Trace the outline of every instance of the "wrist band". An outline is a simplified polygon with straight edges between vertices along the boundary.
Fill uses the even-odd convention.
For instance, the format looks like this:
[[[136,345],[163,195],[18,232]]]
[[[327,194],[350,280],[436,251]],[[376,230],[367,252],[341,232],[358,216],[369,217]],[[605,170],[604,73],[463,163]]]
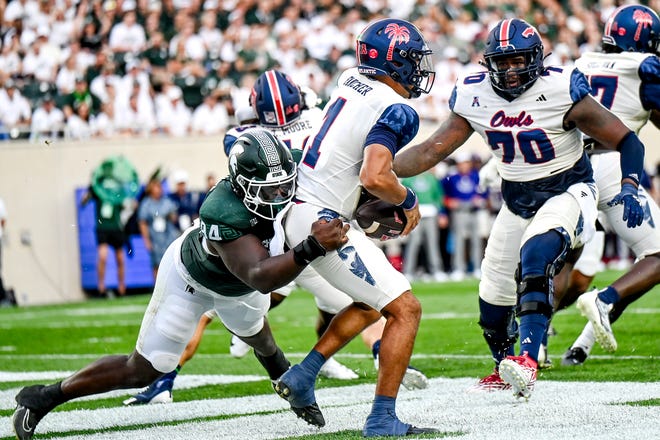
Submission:
[[[409,210],[413,208],[417,205],[418,200],[416,195],[412,189],[408,187],[406,189],[406,196],[404,200],[404,201],[397,205],[401,207],[405,210]]]
[[[308,238],[299,243],[298,245],[293,248],[293,256],[295,263],[301,266],[305,266],[318,257],[326,255],[326,250],[313,235],[309,235]]]

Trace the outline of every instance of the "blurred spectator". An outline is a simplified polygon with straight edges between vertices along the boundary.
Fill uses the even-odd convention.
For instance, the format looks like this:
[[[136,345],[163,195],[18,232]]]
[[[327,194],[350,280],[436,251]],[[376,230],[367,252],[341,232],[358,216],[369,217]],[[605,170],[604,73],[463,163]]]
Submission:
[[[173,85],[168,85],[161,97],[156,108],[156,118],[158,130],[163,133],[176,137],[182,137],[190,133],[191,126],[192,112],[183,102],[181,89],[177,86]]]
[[[64,127],[65,117],[63,112],[55,105],[54,98],[51,94],[46,94],[43,98],[42,103],[34,111],[31,118],[30,139],[31,142],[39,142],[43,140],[48,140],[57,138]]]
[[[403,272],[409,280],[416,280],[418,271],[418,254],[423,246],[429,273],[422,275],[422,279],[430,277],[436,281],[446,281],[447,277],[443,270],[439,248],[439,228],[442,222],[446,224],[447,218],[442,208],[442,201],[443,197],[442,188],[435,176],[430,170],[416,176],[402,179],[402,184],[414,190],[418,197],[421,218],[419,224],[410,234],[407,241],[403,261]]]
[[[190,226],[195,219],[199,217],[198,210],[201,205],[200,200],[200,194],[194,191],[190,191],[188,187],[188,173],[184,170],[177,170],[173,172],[169,181],[172,191],[168,196],[177,206],[178,224],[179,230],[182,232]]]
[[[119,86],[122,78],[114,72],[116,72],[116,67],[115,63],[111,61],[107,61],[104,65],[99,75],[92,79],[89,86],[89,91],[103,103],[107,103],[114,102],[116,95],[116,91]]]
[[[74,89],[71,93],[67,94],[62,97],[62,103],[64,112],[67,118],[76,111],[76,110],[83,102],[87,107],[87,111],[93,114],[97,113],[100,109],[101,102],[99,98],[91,93],[86,78],[82,75],[78,75],[75,79],[75,84]]]
[[[478,171],[473,168],[471,154],[464,152],[458,152],[455,157],[456,167],[455,171],[451,172],[443,179],[442,183],[445,194],[445,203],[450,215],[450,220],[449,224],[453,246],[451,280],[458,281],[463,280],[468,270],[466,255],[466,241],[470,241],[470,253],[471,268],[475,277],[480,278],[480,269],[484,250],[481,237],[479,235],[479,218],[477,211],[486,209],[486,200],[478,188],[479,182]]]
[[[82,76],[83,72],[78,68],[75,55],[70,55],[66,60],[63,66],[59,70],[56,77],[55,84],[60,95],[67,95],[73,93],[75,87],[76,79]]]
[[[22,76],[29,78],[33,78],[37,81],[54,84],[57,70],[59,65],[59,56],[48,43],[49,28],[45,27],[41,27],[37,30],[36,39],[32,42],[23,59],[23,65]]]
[[[179,236],[177,206],[171,199],[164,197],[162,184],[159,178],[155,177],[148,182],[145,192],[145,196],[140,203],[137,216],[140,233],[144,241],[145,246],[149,253],[155,280],[158,270],[158,266],[163,255],[168,246]]]
[[[118,132],[115,120],[114,102],[108,102],[101,105],[101,110],[92,121],[92,132],[95,137],[104,138],[113,138]]]
[[[67,116],[67,119],[64,131],[64,138],[68,140],[87,140],[91,139],[94,133],[93,124],[94,117],[91,117],[89,105],[84,100],[74,105],[73,112]]]
[[[228,112],[221,96],[216,92],[210,92],[204,96],[204,100],[202,104],[197,107],[193,112],[192,117],[192,131],[194,134],[215,135],[222,133],[227,130],[230,122]]]
[[[29,103],[18,89],[16,83],[12,80],[6,80],[4,84],[4,88],[0,90],[0,136],[5,135],[11,138],[17,138],[23,133],[28,133],[31,121],[32,110]]]
[[[146,100],[140,99],[140,93],[136,91],[129,97],[128,105],[121,107],[114,106],[115,122],[115,127],[118,132],[123,135],[130,136],[136,135],[140,136],[147,137],[156,131],[157,126],[153,107]]]
[[[146,44],[146,35],[143,26],[137,22],[137,16],[134,9],[122,10],[121,21],[115,24],[112,28],[109,35],[109,46],[111,50],[117,54],[125,55],[126,54],[139,54],[144,48]],[[124,2],[123,5],[128,5],[128,2]]]

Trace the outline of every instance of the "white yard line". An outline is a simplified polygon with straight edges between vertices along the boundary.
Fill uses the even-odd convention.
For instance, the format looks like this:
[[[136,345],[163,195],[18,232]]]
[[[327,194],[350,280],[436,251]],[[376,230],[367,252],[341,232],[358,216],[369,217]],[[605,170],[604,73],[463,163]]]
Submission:
[[[529,402],[517,401],[508,392],[488,393],[467,393],[475,379],[437,379],[431,379],[429,389],[418,391],[401,390],[396,411],[402,420],[420,426],[432,426],[449,433],[463,433],[456,438],[467,439],[520,438],[567,439],[655,439],[660,429],[660,407],[620,405],[625,402],[660,398],[660,382],[646,383],[616,382],[571,382],[539,381]],[[48,415],[38,426],[36,439],[42,433],[66,433],[79,430],[110,429],[117,427],[180,421],[176,426],[147,426],[132,430],[53,438],[72,440],[120,440],[133,439],[168,440],[249,438],[253,440],[272,439],[347,430],[360,431],[369,410],[374,388],[373,384],[336,388],[325,388],[317,391],[317,398],[326,418],[327,426],[320,430],[311,427],[295,418],[284,401],[273,394],[236,398],[218,399],[136,407],[125,407],[57,412]],[[12,435],[10,417],[1,417],[0,422],[0,437]],[[220,415],[238,415],[228,420],[200,422],[195,418]],[[280,411],[273,414],[254,415],[265,411]],[[211,381],[215,376],[206,376]]]

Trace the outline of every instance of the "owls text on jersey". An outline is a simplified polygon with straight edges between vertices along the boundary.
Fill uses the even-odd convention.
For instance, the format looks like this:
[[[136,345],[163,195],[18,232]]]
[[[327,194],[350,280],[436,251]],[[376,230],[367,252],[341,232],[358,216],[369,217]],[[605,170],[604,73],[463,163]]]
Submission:
[[[648,120],[652,109],[660,109],[660,60],[656,55],[644,53],[625,52],[619,53],[606,53],[586,52],[576,62],[576,67],[586,75],[592,88],[592,93],[599,102],[614,113],[632,130],[638,133]]]
[[[253,234],[260,238],[266,247],[274,233],[271,221],[265,220],[248,211],[244,204],[234,193],[228,179],[222,179],[208,194],[200,210],[200,225],[197,229],[190,232],[184,239],[181,250],[181,260],[190,276],[199,284],[224,296],[239,296],[254,291],[252,287],[246,285],[229,271],[221,258],[210,254],[208,248],[205,244],[205,240],[220,242],[234,240],[244,235]]]
[[[572,128],[567,130],[564,126],[564,117],[574,104],[591,92],[587,80],[581,72],[558,67],[548,67],[529,89],[510,102],[494,93],[487,71],[471,74],[458,79],[449,103],[451,110],[466,119],[475,131],[479,133],[490,147],[494,156],[498,158],[497,167],[502,178],[514,182],[527,182],[555,175],[571,168],[583,156],[582,136],[578,129]]]
[[[355,67],[340,74],[337,86],[323,112],[323,121],[306,146],[299,169],[296,197],[306,202],[335,211],[345,218],[352,219],[361,191],[359,173],[363,159],[363,151],[374,126],[385,127],[396,136],[397,145],[393,146],[392,156],[411,141],[417,133],[419,126],[419,117],[409,104],[389,86],[360,74]]]

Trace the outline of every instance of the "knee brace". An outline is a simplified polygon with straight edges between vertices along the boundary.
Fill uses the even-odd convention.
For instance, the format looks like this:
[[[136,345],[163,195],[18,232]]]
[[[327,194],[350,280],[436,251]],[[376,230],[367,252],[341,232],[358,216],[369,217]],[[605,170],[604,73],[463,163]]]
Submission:
[[[499,317],[495,316],[493,320],[493,316],[486,317],[482,312],[479,322],[480,327],[482,328],[484,337],[491,350],[503,353],[515,344],[518,338],[518,326],[515,317],[514,307],[510,307],[504,314]],[[497,307],[502,309],[505,307]],[[480,299],[480,302],[484,301]]]
[[[524,277],[539,275],[544,274],[548,277],[552,277],[561,270],[566,259],[571,243],[569,234],[562,228],[556,228],[535,236],[526,241],[520,251],[520,261],[516,275],[516,281],[518,282]]]
[[[518,282],[517,293],[517,297],[516,316],[520,317],[529,314],[544,314],[549,320],[552,316],[553,312],[553,289],[552,278],[543,275],[541,276],[529,276]]]

